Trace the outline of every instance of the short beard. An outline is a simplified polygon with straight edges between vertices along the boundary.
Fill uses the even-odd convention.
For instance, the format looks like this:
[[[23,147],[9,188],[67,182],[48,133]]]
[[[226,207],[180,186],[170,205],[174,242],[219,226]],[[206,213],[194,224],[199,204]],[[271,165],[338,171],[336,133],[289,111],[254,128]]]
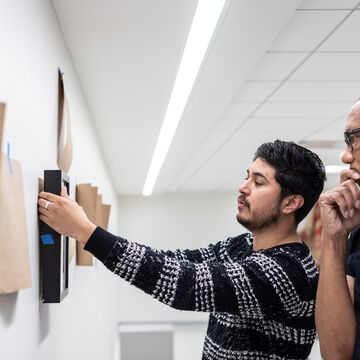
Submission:
[[[272,208],[270,212],[266,214],[263,214],[266,216],[254,216],[254,219],[249,219],[247,220],[240,217],[238,213],[237,217],[237,221],[243,226],[251,232],[262,230],[267,227],[271,225],[276,224],[281,215],[280,208],[281,203],[280,198],[276,205]]]

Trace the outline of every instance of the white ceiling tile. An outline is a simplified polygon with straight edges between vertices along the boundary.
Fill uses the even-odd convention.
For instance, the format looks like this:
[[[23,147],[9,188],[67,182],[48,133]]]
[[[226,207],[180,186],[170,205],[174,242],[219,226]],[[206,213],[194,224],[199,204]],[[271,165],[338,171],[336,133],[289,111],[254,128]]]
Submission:
[[[313,141],[320,140],[325,141],[327,140],[332,141],[343,142],[343,134],[345,126],[346,118],[344,115],[344,119],[340,118],[338,121],[331,123],[327,126],[323,128],[318,131],[314,131],[314,133],[306,137],[306,141]]]
[[[308,130],[301,130],[293,131],[278,129],[271,131],[262,131],[261,129],[250,131],[246,131],[242,129],[234,135],[228,143],[224,148],[227,149],[236,149],[237,146],[243,146],[243,144],[249,144],[257,147],[261,144],[265,142],[270,142],[280,139],[286,141],[293,141],[297,142],[301,140],[304,136],[308,135]]]
[[[290,78],[290,80],[333,80],[353,80],[360,81],[360,53],[314,53]]]
[[[289,131],[291,134],[293,131],[304,130],[310,131],[313,129],[317,129],[318,127],[326,125],[330,120],[327,118],[290,118],[258,118],[256,117],[248,120],[241,130],[246,131],[259,131],[261,128],[261,131]]]
[[[228,117],[245,118],[249,116],[256,108],[256,107],[260,104],[256,102],[231,102],[225,110],[222,115],[222,117]]]
[[[266,139],[266,134],[264,137],[264,133],[258,134],[251,134],[247,137],[242,131],[237,132],[234,136],[227,142],[223,148],[223,151],[228,152],[235,152],[239,154],[251,154],[252,158],[254,154],[259,145],[269,140]]]
[[[223,117],[218,119],[213,128],[212,131],[225,131],[232,132],[240,126],[246,120],[234,117]]]
[[[326,36],[337,26],[347,13],[347,11],[296,11],[269,49],[269,51],[307,51],[309,52],[315,49]]]
[[[299,7],[297,8],[302,9],[350,9],[354,7],[358,2],[358,0],[303,0]]]
[[[245,101],[255,101],[260,102],[264,100],[268,96],[269,96],[280,83],[279,81],[246,81],[239,91],[233,99],[234,102]]]
[[[317,51],[360,51],[360,42],[358,38],[354,38],[354,34],[360,34],[360,11],[354,11],[338,29],[331,36]]]
[[[57,14],[60,19],[62,24],[74,23],[87,25],[116,23],[124,29],[128,30],[130,25],[136,25],[140,31],[143,25],[154,24],[154,20],[162,22],[179,22],[180,17],[184,15],[185,6],[194,6],[194,0],[185,0],[181,2],[171,1],[165,3],[161,0],[154,0],[150,2],[139,0],[128,1],[120,0],[108,0],[104,1],[92,0],[52,0]]]
[[[348,101],[352,102],[358,98],[360,94],[360,81],[312,81],[287,81],[271,96],[270,101],[314,101],[334,102],[337,101]]]
[[[342,114],[347,112],[351,104],[351,102],[326,103],[318,102],[267,102],[258,110],[255,116],[258,117],[274,117],[272,118],[280,117],[313,118],[324,117],[330,120],[342,115]]]
[[[341,149],[343,148],[343,144],[345,144],[343,140],[343,128],[336,132],[329,130],[323,129],[316,131],[312,134],[311,133],[306,136],[302,139],[301,140],[306,142],[310,141],[311,142],[322,141],[324,142],[329,141],[334,143],[333,147],[335,147]]]
[[[253,73],[249,76],[248,80],[268,80],[279,81],[284,79],[304,60],[307,55],[306,53],[266,53],[257,65]]]

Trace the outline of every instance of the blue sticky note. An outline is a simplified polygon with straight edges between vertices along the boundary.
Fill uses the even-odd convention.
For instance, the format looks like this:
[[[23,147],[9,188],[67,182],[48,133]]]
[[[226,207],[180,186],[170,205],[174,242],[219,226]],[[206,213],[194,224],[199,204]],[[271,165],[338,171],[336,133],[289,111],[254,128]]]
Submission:
[[[54,240],[51,234],[44,234],[46,235],[41,235],[42,243],[45,245],[54,245]]]
[[[8,141],[7,146],[7,155],[9,167],[10,172],[11,176],[13,174],[12,163],[11,165],[10,150],[10,144]]]

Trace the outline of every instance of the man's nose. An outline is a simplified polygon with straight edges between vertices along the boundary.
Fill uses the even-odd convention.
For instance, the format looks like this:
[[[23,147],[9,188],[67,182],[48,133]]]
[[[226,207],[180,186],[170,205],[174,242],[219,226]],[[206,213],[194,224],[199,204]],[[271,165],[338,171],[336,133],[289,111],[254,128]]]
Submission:
[[[346,164],[350,164],[354,161],[354,157],[352,152],[350,150],[348,146],[346,146],[345,150],[342,155],[341,158],[342,162]]]
[[[248,180],[245,180],[240,186],[238,190],[240,194],[243,194],[247,196],[250,194],[249,182],[249,178]]]

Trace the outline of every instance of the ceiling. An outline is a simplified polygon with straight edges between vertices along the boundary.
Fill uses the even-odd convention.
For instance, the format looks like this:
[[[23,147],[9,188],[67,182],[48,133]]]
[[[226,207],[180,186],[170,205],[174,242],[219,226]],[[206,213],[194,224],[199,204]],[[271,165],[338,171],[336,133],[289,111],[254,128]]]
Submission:
[[[303,143],[318,153],[326,165],[340,164],[340,154],[343,148],[342,135],[346,114],[354,100],[360,96],[360,43],[357,38],[360,31],[360,0],[228,0],[180,122],[173,142],[155,187],[154,193],[205,191],[235,191],[242,180],[258,145],[277,138]],[[197,0],[52,0],[87,101],[110,176],[118,195],[141,194],[177,71],[196,5]],[[328,186],[336,184],[337,176],[328,176]]]

